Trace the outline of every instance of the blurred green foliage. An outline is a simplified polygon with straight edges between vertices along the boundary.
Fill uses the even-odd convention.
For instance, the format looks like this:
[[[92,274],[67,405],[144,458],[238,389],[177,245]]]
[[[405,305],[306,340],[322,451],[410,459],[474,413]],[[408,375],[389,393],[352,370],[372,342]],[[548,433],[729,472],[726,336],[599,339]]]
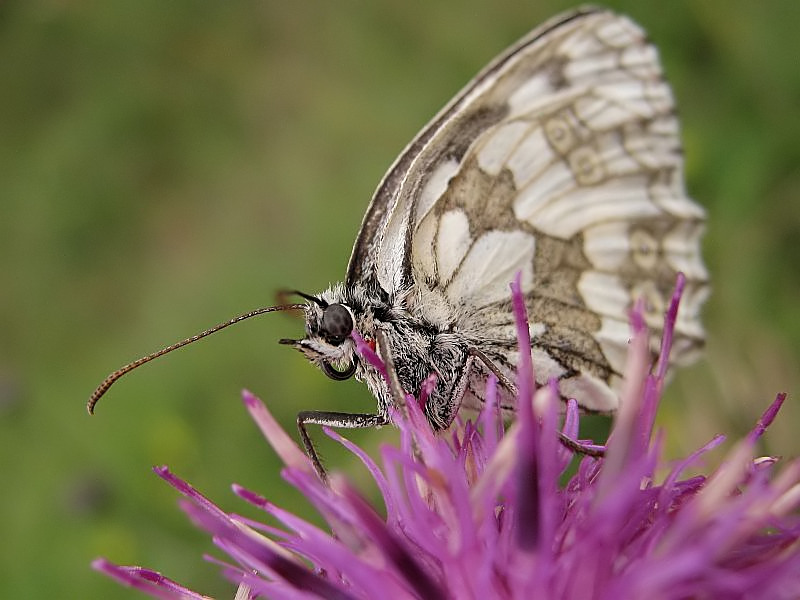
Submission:
[[[363,211],[382,173],[421,126],[493,56],[541,21],[570,6],[562,2],[467,1],[459,3],[256,1],[209,2],[13,0],[0,4],[0,257],[3,281],[0,291],[0,528],[0,596],[7,598],[81,598],[138,597],[88,569],[94,556],[148,565],[209,594],[231,597],[231,589],[200,556],[211,544],[188,524],[175,506],[176,495],[149,472],[149,465],[166,463],[229,510],[245,510],[228,489],[234,481],[261,491],[279,504],[305,505],[278,477],[279,463],[249,420],[237,397],[243,385],[265,398],[291,432],[299,408],[368,410],[373,401],[361,386],[331,382],[274,341],[301,333],[301,321],[274,315],[236,328],[128,376],[105,399],[91,420],[82,407],[93,386],[119,364],[255,306],[272,303],[281,286],[316,292],[342,276]],[[710,339],[706,363],[678,377],[660,417],[670,430],[671,453],[693,449],[717,431],[745,431],[777,390],[797,391],[800,348],[800,201],[800,68],[800,3],[785,1],[628,2],[609,3],[639,21],[659,46],[683,116],[689,190],[710,212],[705,254],[714,278],[714,295],[706,310]],[[795,426],[799,413],[792,396],[783,417],[768,436],[770,452],[797,453]],[[322,441],[329,462],[361,478],[358,466]],[[351,436],[371,447],[393,435],[386,429]]]

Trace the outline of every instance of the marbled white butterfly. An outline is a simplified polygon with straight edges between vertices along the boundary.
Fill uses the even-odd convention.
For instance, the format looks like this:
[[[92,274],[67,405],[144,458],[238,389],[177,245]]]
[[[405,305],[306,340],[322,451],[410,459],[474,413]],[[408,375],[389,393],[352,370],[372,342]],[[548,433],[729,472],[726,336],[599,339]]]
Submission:
[[[375,414],[304,411],[297,416],[302,440],[319,473],[324,473],[306,430],[309,423],[349,428],[379,426],[389,423],[389,408],[403,390],[417,395],[423,382],[433,373],[437,382],[425,405],[425,414],[436,431],[448,428],[460,408],[481,406],[487,374],[493,371],[501,381],[501,407],[514,411],[513,376],[518,351],[508,285],[519,271],[530,320],[531,350],[538,384],[557,378],[562,397],[575,397],[586,411],[614,412],[629,338],[628,313],[636,299],[644,298],[655,350],[666,303],[679,271],[687,278],[671,361],[690,362],[704,340],[698,313],[707,294],[707,274],[699,252],[705,212],[686,195],[682,175],[683,164],[672,94],[663,77],[656,50],[639,27],[625,17],[591,7],[557,17],[538,28],[488,65],[419,133],[390,168],[371,200],[353,249],[345,280],[314,296],[301,294],[308,303],[263,308],[239,317],[137,361],[111,374],[90,398],[89,411],[117,378],[143,363],[252,315],[297,308],[305,311],[305,338],[280,341],[297,349],[333,379],[355,378],[364,381],[378,402]],[[391,387],[374,367],[357,357],[354,330],[375,346],[390,368]]]

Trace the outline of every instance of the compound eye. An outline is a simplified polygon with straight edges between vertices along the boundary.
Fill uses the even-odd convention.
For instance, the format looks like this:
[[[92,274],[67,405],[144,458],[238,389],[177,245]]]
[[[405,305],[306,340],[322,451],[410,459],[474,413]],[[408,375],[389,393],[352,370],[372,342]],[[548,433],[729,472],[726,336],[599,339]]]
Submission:
[[[354,375],[356,371],[356,363],[354,360],[344,371],[340,371],[327,362],[322,363],[323,372],[330,378],[334,380],[340,381],[348,379]]]
[[[337,346],[343,343],[353,330],[353,322],[350,311],[346,307],[341,304],[331,304],[324,309],[321,323],[322,333],[325,340],[331,344]]]

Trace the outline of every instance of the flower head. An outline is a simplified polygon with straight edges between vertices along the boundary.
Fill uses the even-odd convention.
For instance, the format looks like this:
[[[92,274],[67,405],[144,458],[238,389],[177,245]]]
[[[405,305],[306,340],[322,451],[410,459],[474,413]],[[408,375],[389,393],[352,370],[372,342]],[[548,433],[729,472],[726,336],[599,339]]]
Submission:
[[[181,505],[193,520],[213,535],[215,544],[231,558],[222,566],[227,577],[239,584],[239,598],[532,598],[800,598],[800,460],[793,460],[777,472],[777,458],[753,459],[754,444],[775,417],[785,396],[779,395],[750,434],[733,448],[721,466],[708,476],[683,477],[684,472],[724,439],[720,435],[658,477],[665,467],[660,458],[665,432],[652,433],[682,286],[681,279],[667,316],[661,357],[653,375],[650,371],[648,343],[640,308],[632,315],[632,338],[622,402],[603,457],[580,456],[576,472],[563,486],[560,482],[575,454],[558,440],[567,439],[596,451],[597,447],[578,440],[578,403],[569,401],[559,427],[560,400],[555,384],[536,390],[529,355],[523,352],[518,369],[519,415],[505,431],[496,404],[496,380],[487,381],[487,406],[475,421],[460,422],[447,434],[437,435],[429,428],[419,401],[411,397],[391,415],[401,434],[401,447],[383,446],[379,463],[334,431],[324,430],[360,458],[375,481],[384,501],[385,517],[362,497],[344,477],[333,475],[327,485],[318,478],[306,456],[251,393],[243,393],[247,409],[285,463],[283,478],[302,492],[328,522],[330,531],[320,529],[252,492],[234,484],[235,494],[279,520],[284,529],[276,529],[223,511],[163,466],[155,471],[188,499]],[[161,598],[202,598],[154,572],[134,567],[120,567],[100,559],[93,564],[99,570]],[[530,348],[522,298],[517,284],[513,294],[521,348]]]

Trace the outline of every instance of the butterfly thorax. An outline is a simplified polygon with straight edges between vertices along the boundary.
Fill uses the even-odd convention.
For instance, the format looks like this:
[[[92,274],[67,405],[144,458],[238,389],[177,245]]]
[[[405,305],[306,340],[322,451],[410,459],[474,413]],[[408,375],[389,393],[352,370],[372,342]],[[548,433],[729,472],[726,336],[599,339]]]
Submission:
[[[429,319],[424,306],[430,307],[430,302],[421,304],[419,292],[411,288],[390,296],[378,285],[372,286],[358,283],[353,285],[335,284],[317,296],[321,304],[310,303],[306,312],[306,336],[296,344],[309,360],[324,370],[326,363],[340,373],[355,364],[355,378],[365,383],[378,402],[378,414],[388,415],[388,408],[393,401],[389,388],[382,374],[368,362],[358,357],[355,343],[350,336],[338,344],[328,341],[323,323],[324,307],[338,304],[346,307],[352,316],[354,328],[368,343],[376,341],[379,331],[383,333],[390,349],[398,379],[405,392],[418,396],[423,383],[431,375],[435,376],[436,386],[426,399],[424,410],[431,424],[436,430],[448,427],[458,410],[458,402],[453,391],[463,370],[470,345],[469,340],[456,329],[454,318],[448,321],[446,307],[441,307],[435,320]]]

